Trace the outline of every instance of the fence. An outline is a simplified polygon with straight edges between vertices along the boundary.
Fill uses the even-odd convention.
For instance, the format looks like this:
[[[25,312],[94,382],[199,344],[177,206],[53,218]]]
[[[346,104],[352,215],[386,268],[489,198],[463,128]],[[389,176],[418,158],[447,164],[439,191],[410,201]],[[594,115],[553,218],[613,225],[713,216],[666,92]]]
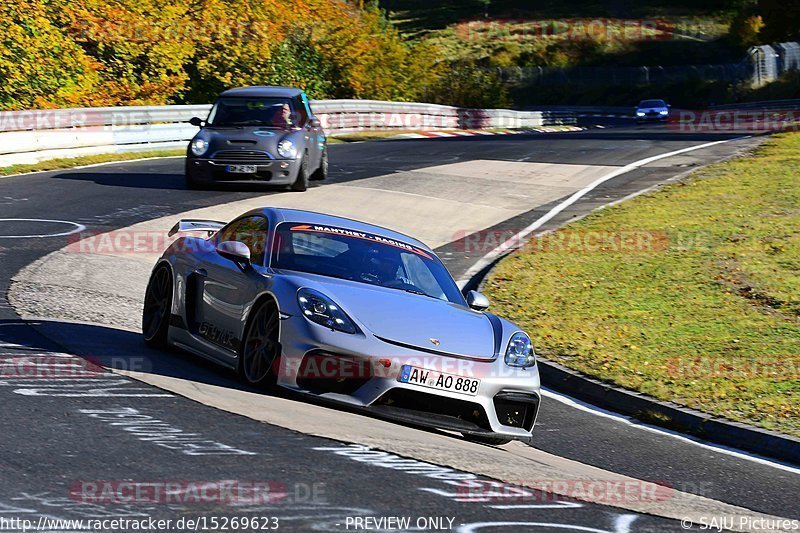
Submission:
[[[634,85],[658,85],[681,82],[694,79],[735,83],[746,81],[757,87],[776,80],[786,72],[800,70],[800,42],[785,42],[771,45],[751,46],[745,59],[738,63],[694,65],[617,67],[613,66],[595,67],[554,68],[548,67],[514,67],[497,69],[501,78],[507,83],[524,87],[535,86],[556,86],[567,85],[580,87]]]
[[[766,101],[746,102],[713,106],[709,109],[716,110],[778,110],[783,111],[796,110],[800,110],[800,99],[790,99],[786,100],[776,100]]]
[[[738,82],[752,78],[754,70],[754,64],[748,61],[742,63],[675,66],[605,67],[577,67],[568,69],[544,67],[515,67],[499,69],[499,74],[505,82],[525,87],[532,86],[556,86],[567,85],[575,87],[666,84],[695,79],[714,81]]]
[[[786,72],[800,70],[800,42],[785,42],[772,45],[764,45],[751,47],[747,52],[754,65],[755,72],[751,82],[754,87],[759,87],[776,80]]]
[[[206,117],[211,105],[172,106],[31,110],[11,112],[0,112],[0,165],[5,166],[22,163],[29,163],[56,157],[71,157],[89,154],[184,147],[198,130],[187,122],[194,116]],[[311,102],[326,131],[334,133],[375,130],[425,130],[450,129],[521,128],[574,122],[574,117],[534,111],[488,110],[463,109],[455,107],[421,103],[406,103],[359,100],[326,100]]]

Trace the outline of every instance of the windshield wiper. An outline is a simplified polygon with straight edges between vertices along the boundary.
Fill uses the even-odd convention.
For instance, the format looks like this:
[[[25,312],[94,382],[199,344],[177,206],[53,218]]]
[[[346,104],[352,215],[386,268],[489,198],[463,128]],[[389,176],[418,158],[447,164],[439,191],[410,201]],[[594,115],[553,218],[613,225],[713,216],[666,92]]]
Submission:
[[[401,290],[405,292],[417,295],[420,295],[435,299],[440,299],[427,293],[420,291],[421,290],[403,288],[395,287],[388,287],[386,288],[390,288],[398,290]]]

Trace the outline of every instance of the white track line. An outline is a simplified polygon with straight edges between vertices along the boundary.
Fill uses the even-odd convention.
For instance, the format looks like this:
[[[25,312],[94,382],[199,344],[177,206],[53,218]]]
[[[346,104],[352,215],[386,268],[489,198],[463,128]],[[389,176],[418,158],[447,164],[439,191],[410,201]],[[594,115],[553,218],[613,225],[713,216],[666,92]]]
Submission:
[[[72,230],[65,232],[61,232],[49,234],[14,235],[0,235],[0,239],[15,239],[38,238],[43,238],[67,236],[84,231],[86,228],[84,225],[69,221],[45,219],[11,218],[0,218],[0,222],[35,222],[60,224],[73,226]]]
[[[678,440],[741,459],[747,460],[796,474],[800,474],[800,468],[779,461],[726,446],[715,444],[674,431],[644,423],[627,416],[600,408],[546,388],[542,388],[542,395],[560,402],[570,407],[602,417],[614,420],[642,430],[674,438]]]
[[[611,179],[656,161],[677,155],[721,144],[749,138],[751,136],[742,136],[737,138],[707,143],[678,150],[642,159],[619,168],[599,178],[560,203],[534,222],[485,255],[464,273],[458,283],[461,288],[474,276],[500,257],[520,247],[526,237],[552,219],[568,207],[572,205],[594,189]]]
[[[122,159],[118,160],[66,168],[27,172],[17,174],[5,175],[0,176],[0,179],[10,178],[24,176],[28,176],[52,172],[60,172],[85,169],[124,163],[131,163],[162,159],[169,159],[184,158],[184,155],[180,155],[176,156],[162,156],[148,157],[133,159]],[[106,154],[97,154],[101,156]],[[47,160],[43,160],[42,162],[47,162]]]

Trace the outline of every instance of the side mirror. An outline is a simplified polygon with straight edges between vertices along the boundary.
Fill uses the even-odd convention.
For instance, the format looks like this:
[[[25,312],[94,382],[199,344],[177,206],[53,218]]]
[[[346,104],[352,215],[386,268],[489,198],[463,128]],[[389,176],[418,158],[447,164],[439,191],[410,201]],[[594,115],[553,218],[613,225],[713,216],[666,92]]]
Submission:
[[[669,104],[666,105],[667,108],[671,108],[671,105]]]
[[[469,291],[466,296],[466,300],[469,307],[475,310],[479,311],[483,311],[487,309],[490,305],[488,298],[484,295],[476,291]]]
[[[190,124],[197,127],[202,127],[204,123],[204,121],[198,117],[192,117],[189,121]]]
[[[226,241],[218,244],[216,248],[217,253],[223,257],[232,261],[238,264],[248,265],[250,264],[251,256],[249,248],[244,243],[236,241]]]
[[[321,127],[321,121],[316,117],[311,117],[309,121],[309,126],[313,128],[316,128]]]

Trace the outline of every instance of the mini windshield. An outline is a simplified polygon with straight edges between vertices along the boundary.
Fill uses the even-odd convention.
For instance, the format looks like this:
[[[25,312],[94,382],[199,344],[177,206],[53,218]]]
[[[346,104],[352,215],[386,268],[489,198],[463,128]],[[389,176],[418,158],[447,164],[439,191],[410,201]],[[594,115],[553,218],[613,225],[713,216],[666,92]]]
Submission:
[[[277,227],[271,263],[271,267],[322,275],[400,290],[465,305],[465,301],[449,273],[436,256],[429,252],[409,244],[373,234],[328,226],[291,223],[283,223]]]
[[[642,108],[649,107],[666,107],[666,103],[662,100],[644,100],[639,103],[638,107]]]
[[[283,129],[288,129],[297,125],[299,116],[291,98],[220,98],[215,103],[209,115],[208,124],[213,127],[227,127],[250,126]]]

